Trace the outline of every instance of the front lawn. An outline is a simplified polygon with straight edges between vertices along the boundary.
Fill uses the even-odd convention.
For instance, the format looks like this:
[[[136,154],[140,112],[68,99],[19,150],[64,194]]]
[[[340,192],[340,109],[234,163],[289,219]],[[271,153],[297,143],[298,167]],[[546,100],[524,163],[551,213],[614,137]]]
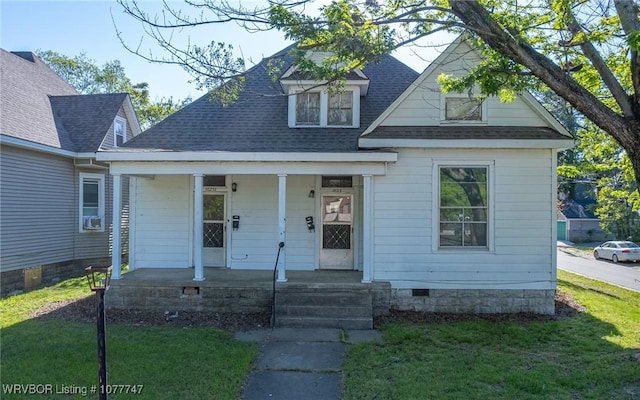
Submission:
[[[344,399],[640,399],[640,293],[634,292],[560,271],[558,288],[570,294],[588,310],[573,317],[544,322],[492,322],[481,319],[450,323],[390,323],[382,328],[384,340],[382,344],[359,344],[351,347],[344,364]]]
[[[108,385],[115,385],[115,391],[130,392],[109,395],[109,399],[236,399],[257,351],[255,345],[234,341],[230,333],[208,327],[140,326],[108,323],[106,328]],[[97,344],[95,323],[68,322],[31,317],[32,313],[49,302],[81,299],[89,295],[85,278],[77,278],[62,282],[57,285],[0,300],[2,391],[0,398],[84,399],[98,397],[90,391],[97,382]],[[50,393],[43,395],[8,395],[9,388],[15,389],[16,384],[31,385],[32,390]],[[23,390],[29,390],[30,386],[22,386]]]

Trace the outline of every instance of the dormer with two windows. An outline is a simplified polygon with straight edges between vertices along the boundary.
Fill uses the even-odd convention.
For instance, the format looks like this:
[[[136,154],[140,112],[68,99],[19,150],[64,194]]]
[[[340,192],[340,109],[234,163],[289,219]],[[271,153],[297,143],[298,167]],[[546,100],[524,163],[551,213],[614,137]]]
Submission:
[[[338,90],[330,91],[326,82],[320,82],[299,71],[295,67],[291,67],[280,77],[280,82],[285,92],[288,96],[288,127],[293,128],[360,128],[360,98],[367,95],[370,80],[361,70],[353,70],[347,76],[343,86]],[[319,61],[327,53],[315,53],[310,57]]]

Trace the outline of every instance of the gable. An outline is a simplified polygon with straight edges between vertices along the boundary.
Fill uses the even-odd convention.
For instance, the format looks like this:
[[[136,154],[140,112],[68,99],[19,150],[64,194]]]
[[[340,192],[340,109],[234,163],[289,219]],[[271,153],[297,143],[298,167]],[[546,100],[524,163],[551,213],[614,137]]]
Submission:
[[[116,93],[114,94],[78,95],[70,96],[54,96],[50,98],[52,108],[58,129],[65,132],[74,144],[74,150],[81,152],[94,152],[100,149],[106,139],[110,134],[111,140],[106,147],[112,147],[113,141],[113,130],[114,118],[118,115],[126,116],[124,109],[129,97],[126,93]],[[127,117],[127,126],[136,124],[131,119]]]
[[[442,93],[436,78],[442,73],[456,77],[465,76],[475,64],[480,62],[479,54],[459,37],[452,45],[447,48],[395,102],[365,131],[363,138],[382,127],[432,127],[463,126],[474,132],[473,127],[482,127],[549,128],[557,132],[560,137],[571,140],[571,135],[528,93],[519,94],[513,102],[504,103],[494,96],[485,99],[482,104],[482,118],[476,121],[450,121],[445,118],[445,102],[447,98],[473,98],[474,91],[467,93]],[[499,132],[503,129],[475,129],[477,139],[490,138],[481,136],[483,132]],[[479,89],[474,92],[479,93]]]

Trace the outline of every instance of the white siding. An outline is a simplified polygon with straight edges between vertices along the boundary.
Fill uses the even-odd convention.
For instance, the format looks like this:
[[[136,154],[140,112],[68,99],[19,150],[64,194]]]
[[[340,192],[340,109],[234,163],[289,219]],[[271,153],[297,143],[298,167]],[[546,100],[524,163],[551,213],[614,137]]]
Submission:
[[[230,243],[231,259],[230,267],[236,269],[273,269],[278,249],[278,176],[266,176],[234,176],[232,180],[238,184],[237,192],[231,192],[229,219],[233,215],[240,215],[240,229],[232,231]],[[308,231],[305,220],[306,216],[315,216],[315,198],[308,198],[309,191],[315,188],[315,178],[311,176],[296,176],[288,175],[287,180],[287,202],[286,245],[285,249],[287,269],[298,270],[314,270],[316,257],[315,249],[316,233]]]
[[[130,233],[136,246],[133,256],[135,268],[184,268],[189,267],[191,248],[190,240],[192,227],[191,218],[191,211],[193,207],[191,203],[191,177],[186,175],[158,175],[153,179],[136,178],[135,191],[131,200],[136,202],[132,209],[135,213],[132,223],[134,224]]]
[[[427,76],[422,80],[418,79],[415,89],[380,125],[385,126],[436,126],[441,124],[441,96],[440,87],[436,80],[441,73],[458,77],[465,75],[476,63],[477,57],[466,44],[462,44]],[[487,98],[487,125],[494,126],[548,126],[519,96],[512,102],[502,104],[497,97]]]
[[[158,175],[153,179],[135,178],[132,212],[135,216],[131,232],[132,242],[135,247],[132,257],[135,268],[190,267],[192,243],[192,195],[193,187],[190,176],[166,176]],[[236,182],[237,192],[227,191],[227,232],[226,237],[227,267],[234,269],[273,269],[278,249],[278,225],[277,221],[278,199],[278,177],[274,175],[259,176],[238,175],[227,177],[227,187]],[[287,268],[291,270],[314,270],[317,265],[317,249],[319,228],[316,216],[319,197],[309,198],[309,191],[314,190],[318,193],[315,176],[289,175],[287,179],[287,238],[285,251]],[[315,232],[309,232],[304,219],[308,216],[313,216],[318,227]],[[235,214],[240,217],[239,230],[232,230],[230,222]]]
[[[552,150],[418,150],[401,149],[397,163],[389,166],[388,175],[375,177],[374,209],[374,280],[390,280],[395,287],[420,288],[500,289],[524,288],[553,289],[552,272],[552,210],[555,204],[552,188]],[[434,160],[451,160],[489,162],[493,164],[494,190],[492,199],[495,203],[494,217],[490,219],[494,250],[481,251],[437,250],[432,246],[437,230],[437,216],[432,215],[435,201],[432,178]]]

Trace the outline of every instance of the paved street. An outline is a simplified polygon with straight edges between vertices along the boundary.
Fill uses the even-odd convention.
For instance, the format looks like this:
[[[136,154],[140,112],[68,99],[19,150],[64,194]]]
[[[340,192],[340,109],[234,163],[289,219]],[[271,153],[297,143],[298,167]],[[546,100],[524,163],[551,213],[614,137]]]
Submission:
[[[558,268],[595,279],[637,291],[640,291],[640,263],[621,263],[615,264],[608,261],[578,256],[564,251],[559,246],[557,260]]]

